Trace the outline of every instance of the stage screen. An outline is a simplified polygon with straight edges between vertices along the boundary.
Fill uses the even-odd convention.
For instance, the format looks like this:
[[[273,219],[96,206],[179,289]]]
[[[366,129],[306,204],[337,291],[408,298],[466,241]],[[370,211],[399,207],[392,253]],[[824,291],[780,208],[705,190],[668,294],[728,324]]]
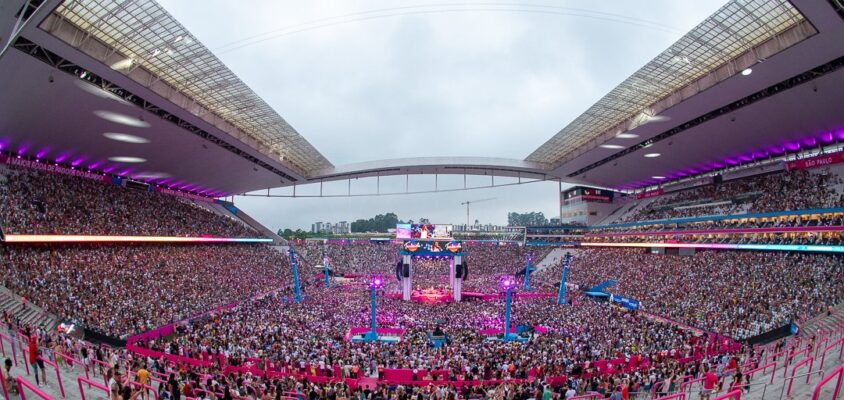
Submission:
[[[431,240],[451,240],[453,235],[453,225],[435,224],[397,224],[396,233],[396,239]]]

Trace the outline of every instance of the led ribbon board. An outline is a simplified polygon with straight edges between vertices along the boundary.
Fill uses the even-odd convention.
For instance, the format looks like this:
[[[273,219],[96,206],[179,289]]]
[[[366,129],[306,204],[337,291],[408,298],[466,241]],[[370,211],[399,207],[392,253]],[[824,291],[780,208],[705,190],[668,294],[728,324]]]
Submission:
[[[158,236],[108,236],[86,235],[20,235],[13,234],[4,236],[4,241],[8,243],[104,243],[127,242],[139,243],[140,242],[163,243],[272,243],[272,239],[268,238],[234,238],[212,237],[180,237]]]
[[[721,249],[753,250],[768,251],[791,251],[814,252],[844,253],[844,246],[814,245],[786,245],[764,244],[706,244],[684,243],[596,243],[584,242],[579,245],[585,247],[638,247],[642,248],[647,247],[682,248]]]

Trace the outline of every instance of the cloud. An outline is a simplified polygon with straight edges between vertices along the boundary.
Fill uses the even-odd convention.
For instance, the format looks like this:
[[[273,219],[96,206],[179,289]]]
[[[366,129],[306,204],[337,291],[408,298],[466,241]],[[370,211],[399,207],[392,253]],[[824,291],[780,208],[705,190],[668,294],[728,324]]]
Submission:
[[[687,31],[721,6],[721,1],[680,2],[671,0],[584,2],[502,2],[511,12],[482,3],[466,2],[446,7],[440,2],[317,1],[305,2],[198,0],[163,0],[159,1],[207,47],[222,50],[219,57],[335,165],[380,159],[425,156],[476,156],[524,158],[610,90],[680,37],[665,29]],[[558,214],[557,183],[539,183],[528,186],[453,194],[344,199],[239,200],[246,211],[271,226],[309,227],[315,220],[351,220],[393,210],[406,219],[424,216],[440,222],[460,222],[466,218],[458,202],[471,198],[499,197],[499,201],[478,205],[478,220],[505,223],[507,211],[540,210],[551,216]],[[512,11],[530,7],[579,8],[617,16],[609,18],[574,16],[563,13]],[[227,44],[249,37],[270,38],[245,47]],[[259,35],[284,28],[285,36]],[[395,11],[368,13],[388,7]],[[649,29],[643,21],[658,22]],[[336,17],[356,13],[358,17]]]

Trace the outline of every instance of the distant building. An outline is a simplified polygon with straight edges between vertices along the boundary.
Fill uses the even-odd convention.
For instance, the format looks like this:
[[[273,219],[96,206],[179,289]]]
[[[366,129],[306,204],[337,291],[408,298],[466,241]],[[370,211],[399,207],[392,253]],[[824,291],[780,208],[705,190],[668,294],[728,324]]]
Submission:
[[[351,224],[347,221],[341,221],[336,223],[328,222],[316,222],[312,224],[311,229],[311,233],[336,234],[347,234],[351,233]]]

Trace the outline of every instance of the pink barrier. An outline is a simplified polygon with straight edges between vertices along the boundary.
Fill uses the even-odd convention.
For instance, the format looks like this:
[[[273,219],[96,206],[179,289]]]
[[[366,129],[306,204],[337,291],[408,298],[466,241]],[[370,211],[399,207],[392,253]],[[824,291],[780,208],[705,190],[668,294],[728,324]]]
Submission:
[[[742,394],[741,390],[735,390],[722,395],[717,397],[711,400],[724,400],[728,399],[737,400],[741,400],[741,394]]]
[[[376,332],[379,334],[389,335],[400,336],[400,340],[403,340],[405,332],[405,329],[391,328],[376,328]],[[348,341],[350,340],[352,336],[358,335],[364,333],[369,332],[372,328],[364,327],[351,327],[347,332],[345,336],[345,340]]]
[[[44,400],[53,400],[53,398],[44,392],[34,385],[20,377],[16,378],[18,389],[19,395],[21,400],[26,400],[26,396],[24,391],[24,387],[28,389],[40,397]]]
[[[48,360],[41,356],[38,356],[37,359],[41,361],[45,364],[53,367],[56,373],[56,376],[62,397],[62,399],[66,397],[60,372],[58,365],[55,362]]]
[[[841,388],[842,384],[842,378],[844,378],[844,366],[839,366],[835,370],[825,377],[817,384],[813,393],[812,400],[817,400],[821,390],[824,386],[834,378],[837,377],[836,387],[835,388],[832,397],[833,399],[837,398],[840,393]]]
[[[88,384],[89,388],[93,387],[102,391],[106,394],[106,397],[109,397],[110,391],[108,387],[104,385],[94,382],[87,378],[80,377],[77,378],[78,386],[81,400],[86,400],[85,392],[83,386],[83,382]]]
[[[489,329],[479,330],[478,333],[482,335],[488,336],[495,335],[503,333],[503,328],[501,329]],[[548,328],[536,325],[532,328],[538,333],[544,333],[548,332]],[[511,327],[510,332],[512,333],[516,333],[516,327]]]
[[[85,374],[85,378],[90,378],[89,373],[89,367],[80,361],[66,354],[60,353],[56,355],[60,356],[72,367],[75,365],[80,365],[83,367]]]
[[[791,377],[786,394],[788,397],[790,394],[794,380],[795,373],[799,367],[808,363],[809,365],[809,369],[806,376],[806,384],[809,384],[811,376],[811,370],[812,372],[814,357],[809,357],[795,364],[792,370]]]
[[[6,383],[6,379],[4,379],[0,377],[0,386],[2,389],[3,394],[5,399],[7,400],[11,400],[10,395],[9,397],[8,389]],[[4,366],[0,366],[0,368],[4,368]]]
[[[833,349],[836,345],[840,346],[839,355],[839,359],[841,358],[842,354],[843,352],[844,354],[844,338],[842,338],[834,342],[825,348],[824,349],[821,357],[821,361],[819,369],[823,370],[826,355],[829,350]]]
[[[661,397],[654,400],[666,400],[675,399],[683,400],[687,399],[685,393],[678,393],[663,397]]]
[[[710,229],[679,230],[667,231],[627,232],[589,233],[584,234],[585,237],[610,237],[633,236],[661,236],[691,234],[706,234],[761,233],[803,232],[833,232],[844,231],[844,226],[815,226],[811,227],[777,227],[755,228]]]
[[[11,349],[13,354],[16,354],[14,347],[15,345],[14,340],[5,334],[1,332],[0,333],[0,345],[2,345],[3,340],[1,339],[5,339],[9,342],[12,349]],[[19,365],[18,364],[17,357],[13,357],[13,361],[15,366]],[[4,350],[3,353],[5,357],[5,350]]]
[[[682,383],[679,387],[679,391],[682,392],[686,392],[688,387],[688,391],[691,391],[691,388],[695,383],[704,381],[706,377],[701,377],[699,378],[693,379]]]
[[[568,400],[593,399],[597,399],[601,397],[602,396],[598,393],[591,393],[587,394],[578,396],[574,396]]]
[[[777,363],[775,362],[771,362],[761,367],[751,370],[746,373],[748,375],[752,378],[752,375],[756,372],[760,371],[764,374],[768,367],[773,368],[771,375],[770,385],[771,384],[773,384],[774,378],[776,374],[776,367]]]
[[[792,359],[802,354],[808,356],[808,354],[809,348],[807,347],[793,353],[786,357],[785,362],[785,366],[783,376],[784,379],[787,375],[787,373],[788,367]]]
[[[139,388],[147,390],[153,394],[155,400],[159,400],[158,393],[154,388],[148,385],[145,385],[135,381],[130,381],[127,383],[131,386],[139,387]]]

